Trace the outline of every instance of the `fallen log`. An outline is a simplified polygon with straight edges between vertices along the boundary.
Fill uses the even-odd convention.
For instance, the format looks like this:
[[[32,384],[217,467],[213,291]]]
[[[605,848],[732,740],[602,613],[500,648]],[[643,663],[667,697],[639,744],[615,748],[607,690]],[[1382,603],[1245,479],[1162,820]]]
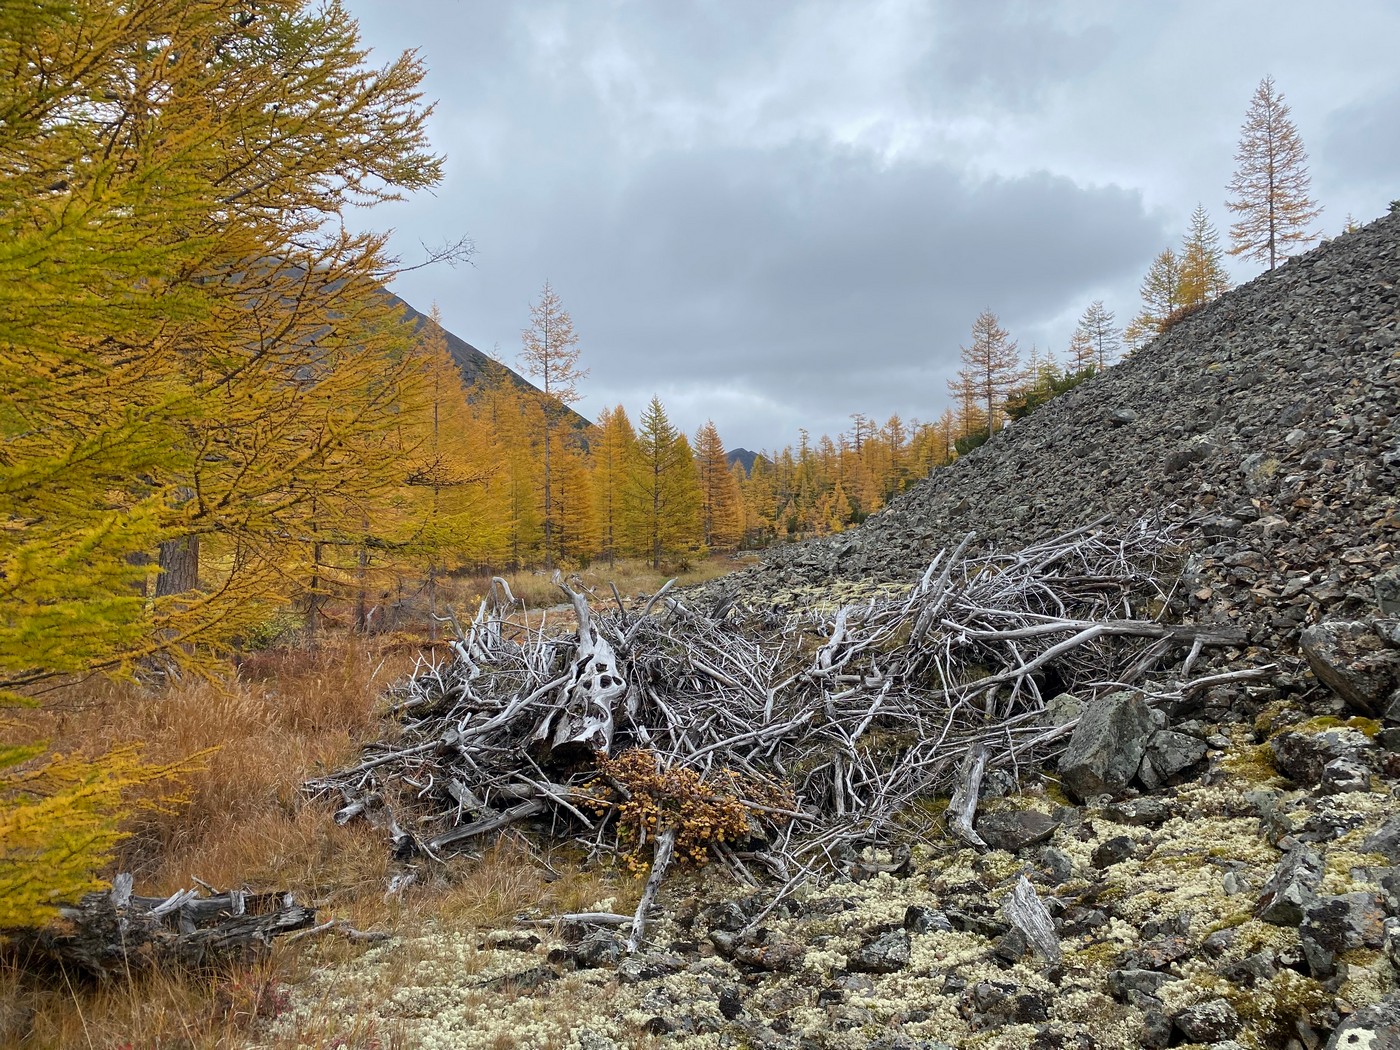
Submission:
[[[6,931],[9,950],[26,960],[26,966],[50,964],[103,977],[125,975],[156,966],[198,970],[246,959],[268,948],[275,938],[314,926],[317,909],[298,903],[290,893],[233,891],[206,895],[197,890],[183,890],[163,899],[133,895],[131,875],[117,875],[110,891],[86,894],[76,905],[61,907],[58,921],[43,928]]]

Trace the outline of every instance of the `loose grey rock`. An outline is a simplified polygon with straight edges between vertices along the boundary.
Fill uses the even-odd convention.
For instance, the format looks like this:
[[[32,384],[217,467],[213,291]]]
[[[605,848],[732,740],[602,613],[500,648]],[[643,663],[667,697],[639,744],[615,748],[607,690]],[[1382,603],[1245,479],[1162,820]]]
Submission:
[[[1072,858],[1061,850],[1054,847],[1047,847],[1040,852],[1036,870],[1032,875],[1034,880],[1054,887],[1061,885],[1072,877],[1074,869]]]
[[[880,934],[863,945],[848,959],[847,968],[854,972],[880,974],[892,973],[903,969],[909,962],[911,943],[909,932],[903,928]]]
[[[1228,1001],[1222,998],[1216,998],[1187,1008],[1173,1017],[1173,1024],[1189,1042],[1204,1043],[1216,1043],[1230,1038],[1238,1032],[1242,1026],[1241,1019]]]
[[[569,1046],[569,1050],[620,1050],[619,1045],[612,1039],[586,1028],[580,1028],[573,1033]]]
[[[1108,974],[1108,985],[1111,995],[1120,1001],[1127,1002],[1131,993],[1136,992],[1155,997],[1162,986],[1178,979],[1169,974],[1151,970],[1137,969],[1127,970],[1121,969],[1112,971]]]
[[[736,945],[731,956],[734,962],[752,967],[758,970],[773,972],[795,972],[800,969],[806,954],[805,946],[794,941],[779,940],[759,945]]]
[[[1116,794],[1124,789],[1138,771],[1149,738],[1158,726],[1151,710],[1138,693],[1119,691],[1097,698],[1086,707],[1059,764],[1063,784],[1070,793],[1081,801],[1104,793]]]
[[[1164,799],[1154,796],[1143,796],[1114,802],[1106,811],[1109,817],[1122,824],[1147,827],[1162,824],[1171,817],[1172,812],[1170,804]]]
[[[904,928],[914,934],[933,932],[949,932],[953,931],[953,926],[947,915],[941,911],[934,909],[915,905],[911,905],[906,910],[904,918]]]
[[[1324,872],[1321,855],[1306,847],[1298,847],[1290,852],[1275,869],[1265,886],[1256,908],[1256,916],[1265,922],[1283,926],[1296,926],[1302,922],[1306,909],[1316,901],[1316,888],[1320,885]]]
[[[1372,771],[1367,764],[1351,757],[1344,757],[1332,760],[1323,768],[1318,787],[1319,793],[1329,795],[1370,791]]]
[[[597,968],[614,966],[622,956],[622,941],[612,929],[593,930],[583,938],[570,954],[579,968]]]
[[[1322,898],[1307,908],[1300,929],[1300,939],[1305,957],[1314,976],[1322,979],[1335,974],[1337,957],[1348,950],[1364,946],[1378,948],[1384,944],[1384,898],[1377,894],[1362,892]]]
[[[1326,1050],[1400,1050],[1400,993],[1390,993],[1374,1004],[1361,1008],[1344,1021],[1336,1030],[1326,1045]]]
[[[1135,840],[1125,835],[1112,837],[1098,845],[1092,853],[1092,861],[1095,866],[1102,869],[1120,863],[1133,855],[1136,849]]]
[[[1363,849],[1368,852],[1379,853],[1386,857],[1391,863],[1400,865],[1400,816],[1390,818],[1375,834],[1368,837],[1363,844]]]
[[[1371,581],[1378,608],[1382,616],[1391,617],[1400,616],[1400,566],[1396,566],[1374,576]]]
[[[1172,730],[1158,730],[1148,740],[1137,779],[1149,790],[1157,790],[1172,778],[1198,764],[1204,759],[1207,748],[1205,742],[1196,737]]]
[[[1067,725],[1080,717],[1084,709],[1084,701],[1072,693],[1063,692],[1052,697],[1045,707],[1045,716],[1048,723],[1053,726],[1060,726]]]
[[[989,847],[1014,853],[1050,840],[1058,824],[1049,816],[1036,810],[1020,810],[1016,811],[986,813],[977,821],[976,830]]]
[[[1310,787],[1319,785],[1325,766],[1339,758],[1364,764],[1364,755],[1375,747],[1373,742],[1356,729],[1338,727],[1318,732],[1304,731],[1286,731],[1276,734],[1269,742],[1278,771],[1300,785]]]
[[[1390,694],[1400,683],[1400,653],[1388,646],[1370,621],[1327,621],[1305,629],[1301,636],[1302,648],[1315,675],[1353,709],[1365,715],[1380,715]]]

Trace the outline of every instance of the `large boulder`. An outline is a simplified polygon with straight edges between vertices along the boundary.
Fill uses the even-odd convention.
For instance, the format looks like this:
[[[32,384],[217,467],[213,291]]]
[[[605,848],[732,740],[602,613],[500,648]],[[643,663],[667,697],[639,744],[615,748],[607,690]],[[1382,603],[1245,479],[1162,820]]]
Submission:
[[[1365,715],[1376,716],[1383,714],[1389,697],[1400,685],[1400,652],[1390,640],[1392,621],[1347,621],[1333,620],[1308,627],[1301,634],[1302,648],[1316,677],[1355,710]]]
[[[1158,728],[1157,717],[1139,694],[1120,690],[1097,698],[1086,706],[1059,765],[1063,785],[1070,794],[1081,801],[1103,794],[1115,795],[1125,788],[1138,772],[1150,737]]]

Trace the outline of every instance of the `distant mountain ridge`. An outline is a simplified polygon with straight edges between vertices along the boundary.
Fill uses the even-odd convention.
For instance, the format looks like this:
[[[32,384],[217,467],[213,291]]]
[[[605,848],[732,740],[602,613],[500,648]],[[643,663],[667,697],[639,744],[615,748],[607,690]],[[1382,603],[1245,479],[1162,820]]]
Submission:
[[[743,465],[746,475],[751,475],[754,463],[759,458],[760,454],[742,447],[729,450],[726,455],[727,462],[730,468],[737,462]]]

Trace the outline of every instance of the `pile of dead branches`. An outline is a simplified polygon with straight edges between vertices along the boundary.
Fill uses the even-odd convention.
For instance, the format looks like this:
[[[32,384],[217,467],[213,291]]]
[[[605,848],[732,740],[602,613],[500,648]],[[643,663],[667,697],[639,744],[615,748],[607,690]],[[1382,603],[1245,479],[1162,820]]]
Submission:
[[[756,865],[790,879],[822,862],[848,866],[861,847],[886,843],[917,797],[949,792],[969,753],[990,769],[1036,768],[1063,747],[1074,725],[1052,725],[1044,715],[1047,701],[1065,690],[1085,701],[1106,690],[1139,688],[1159,698],[1181,690],[1203,645],[1240,644],[1240,633],[1174,626],[1159,621],[1178,558],[1170,526],[1144,521],[1123,535],[1088,527],[1009,555],[965,555],[968,542],[935,558],[920,579],[902,593],[875,593],[858,603],[784,614],[730,600],[704,610],[662,590],[631,609],[615,594],[607,602],[564,586],[578,629],[566,635],[526,623],[501,582],[458,638],[452,663],[421,668],[398,692],[393,737],[367,746],[360,762],[309,785],[315,794],[336,799],[341,822],[361,815],[383,822],[401,853],[440,856],[513,824],[581,843],[596,852],[651,856],[658,880],[679,839],[683,853],[717,858],[747,879]]]

